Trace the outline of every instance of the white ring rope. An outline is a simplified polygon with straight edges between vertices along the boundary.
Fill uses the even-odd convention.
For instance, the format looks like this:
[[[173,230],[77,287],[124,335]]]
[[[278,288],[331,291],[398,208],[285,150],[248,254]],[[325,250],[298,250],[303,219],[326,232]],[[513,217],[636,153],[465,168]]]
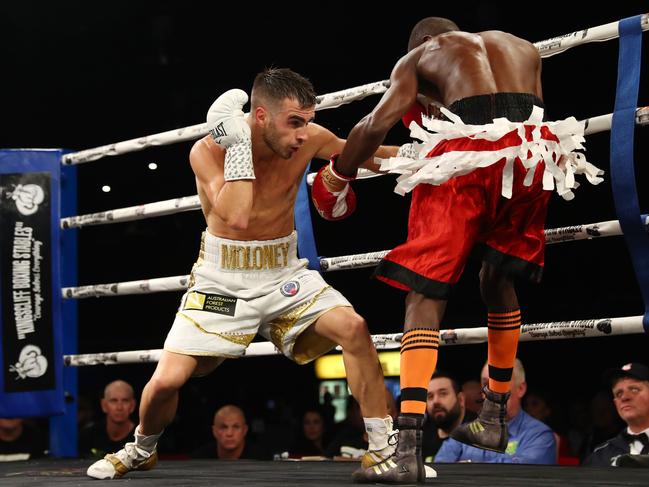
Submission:
[[[106,224],[144,219],[200,209],[200,201],[197,195],[189,196],[134,206],[109,210],[101,212],[62,218],[60,223],[61,229],[78,228],[85,226]],[[586,126],[585,135],[589,135],[610,130],[613,113],[590,118],[585,120]],[[637,108],[636,119],[636,125],[649,125],[649,107]],[[365,169],[359,169],[357,179],[367,179],[387,175],[387,173],[378,173]],[[312,186],[315,173],[308,173],[307,178],[307,183]]]
[[[78,287],[69,287],[61,289],[62,297],[69,299],[79,299],[95,297],[140,294],[148,294],[172,291],[187,290],[190,275],[182,275],[176,276],[121,282],[104,284],[87,285]]]
[[[541,41],[534,44],[543,58],[549,57],[563,52],[568,49],[586,43],[608,41],[619,37],[619,21],[615,21],[610,23],[578,31],[568,34]],[[643,14],[641,20],[641,29],[644,31],[649,30],[649,14]]]
[[[642,316],[565,321],[533,324],[523,324],[521,328],[520,341],[530,341],[601,337],[617,335],[636,334],[643,333]],[[70,355],[64,355],[64,365],[69,366],[109,365],[117,364],[158,362],[162,349]],[[487,327],[477,327],[473,328],[440,330],[440,345],[459,345],[483,343],[487,341]],[[257,342],[249,345],[243,357],[278,355],[282,353],[270,342]],[[400,347],[401,332],[392,334],[373,335],[372,339],[377,349],[396,349]]]
[[[121,208],[90,214],[61,218],[60,223],[61,229],[80,228],[84,226],[106,224],[146,219],[161,216],[179,213],[181,212],[200,209],[200,200],[198,195],[193,195],[129,207]]]
[[[62,157],[62,163],[68,165],[94,161],[107,156],[112,156],[142,150],[149,147],[170,144],[200,138],[208,133],[206,123],[195,125],[129,140],[67,154]],[[576,46],[591,42],[607,41],[619,37],[618,27],[619,21],[610,23],[578,31],[538,42],[534,44],[539,51],[542,57],[549,57]],[[319,96],[316,110],[335,108],[347,103],[362,99],[373,94],[380,94],[386,91],[390,81],[385,80]],[[642,31],[649,30],[649,14],[643,14],[641,24]]]
[[[132,281],[62,288],[62,298],[79,299],[92,297],[155,293],[159,292],[185,290],[190,276],[176,276]],[[550,229],[545,229],[546,243],[548,244],[605,237],[623,235],[618,220],[612,220],[603,222]],[[323,272],[353,269],[374,266],[387,254],[388,250],[334,257],[320,257],[320,264]],[[649,215],[645,215],[645,224],[649,232]]]
[[[109,156],[113,156],[142,150],[149,147],[174,144],[180,142],[198,139],[208,133],[207,123],[203,123],[125,141],[67,154],[62,157],[62,164],[71,165],[94,161]],[[359,100],[371,95],[384,93],[387,89],[388,81],[381,81],[318,96],[316,100],[316,111],[332,108],[336,108],[344,104]]]
[[[549,244],[580,240],[591,240],[596,238],[623,235],[618,219],[596,223],[564,227],[545,230],[546,244]],[[366,253],[335,257],[323,258],[320,259],[320,265],[323,272],[329,272],[376,266],[380,261],[389,251],[385,250]],[[649,215],[645,215],[645,225],[649,232]]]

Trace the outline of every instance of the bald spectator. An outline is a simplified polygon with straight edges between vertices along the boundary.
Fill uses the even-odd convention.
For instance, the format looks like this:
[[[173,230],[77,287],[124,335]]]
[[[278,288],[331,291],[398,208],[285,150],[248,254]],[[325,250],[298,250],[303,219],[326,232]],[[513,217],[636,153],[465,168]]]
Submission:
[[[137,404],[134,395],[134,390],[130,384],[122,380],[117,380],[110,383],[105,387],[103,396],[100,402],[102,411],[106,416],[100,421],[89,425],[80,432],[79,451],[80,456],[88,458],[102,458],[108,453],[119,451],[122,447],[123,443],[134,434],[135,423],[131,419],[131,415],[134,411]]]
[[[462,384],[461,392],[463,393],[465,400],[465,406],[467,410],[472,412],[477,415],[480,411],[483,403],[482,388],[482,384],[477,380],[468,380]]]
[[[0,462],[12,461],[27,460],[44,456],[46,448],[46,443],[43,437],[40,433],[37,428],[19,418],[0,418]]]
[[[612,390],[614,403],[618,414],[627,425],[618,435],[596,448],[583,464],[595,466],[649,467],[649,368],[643,364],[631,363],[620,368],[608,371],[605,376],[609,386]]]
[[[259,454],[246,440],[248,431],[248,427],[244,413],[240,408],[234,405],[225,405],[216,411],[213,419],[212,430],[213,440],[204,445],[200,448],[192,453],[192,458],[208,458],[222,460],[257,459],[264,459],[264,456]]]
[[[523,365],[520,360],[516,358],[512,378],[511,395],[507,404],[507,413],[509,440],[505,454],[481,449],[461,443],[451,438],[444,442],[435,458],[435,463],[470,462],[495,463],[555,464],[557,459],[557,447],[553,431],[546,425],[532,417],[522,410],[521,401],[527,389]],[[488,384],[488,365],[484,365],[481,376],[483,384]]]

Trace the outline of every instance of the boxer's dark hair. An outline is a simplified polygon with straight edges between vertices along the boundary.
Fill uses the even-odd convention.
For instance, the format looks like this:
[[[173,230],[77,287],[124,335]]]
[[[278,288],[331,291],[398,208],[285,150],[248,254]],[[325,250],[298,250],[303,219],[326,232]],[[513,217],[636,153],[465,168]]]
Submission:
[[[256,76],[253,84],[252,93],[252,105],[257,106],[262,100],[268,103],[278,102],[286,98],[293,99],[299,103],[301,108],[308,108],[313,107],[316,103],[316,94],[312,84],[309,80],[297,73],[287,68],[272,68],[267,68]]]
[[[448,19],[439,17],[428,17],[419,21],[413,28],[411,32],[408,44],[408,52],[425,42],[427,37],[432,37],[451,31],[458,31],[459,27],[452,21]]]

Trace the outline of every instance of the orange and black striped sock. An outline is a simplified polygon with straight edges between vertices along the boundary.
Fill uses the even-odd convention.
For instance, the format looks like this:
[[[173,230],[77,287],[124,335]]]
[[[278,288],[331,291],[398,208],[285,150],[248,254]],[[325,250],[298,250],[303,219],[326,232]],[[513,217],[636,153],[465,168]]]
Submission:
[[[439,331],[428,328],[413,328],[404,333],[401,340],[400,363],[401,409],[402,414],[424,414],[426,409],[427,391],[428,384],[436,366],[439,341]]]
[[[505,393],[510,391],[511,379],[515,360],[519,338],[521,322],[521,318],[520,309],[516,309],[505,312],[488,312],[488,358],[489,380],[489,389],[498,393]]]

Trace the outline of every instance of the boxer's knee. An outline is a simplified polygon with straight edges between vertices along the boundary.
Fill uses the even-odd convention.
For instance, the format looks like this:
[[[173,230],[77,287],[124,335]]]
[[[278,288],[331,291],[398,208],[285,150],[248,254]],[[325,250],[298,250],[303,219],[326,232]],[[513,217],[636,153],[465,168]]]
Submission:
[[[350,314],[342,328],[342,339],[340,345],[345,349],[350,350],[354,350],[359,347],[366,348],[371,341],[371,337],[368,328],[367,323],[363,317],[354,312]]]
[[[195,357],[172,353],[164,351],[153,375],[147,385],[147,387],[153,394],[166,396],[174,393],[180,389],[197,369],[198,359]]]
[[[515,291],[513,278],[491,264],[484,262],[480,272],[480,290],[483,301],[489,308],[496,308],[513,305],[512,300],[515,299]]]
[[[154,374],[149,381],[146,387],[149,393],[156,397],[167,397],[177,392],[181,388],[183,384],[173,378],[157,374]]]
[[[365,319],[358,314],[350,307],[341,307],[335,309],[321,317],[316,324],[316,330],[318,334],[327,338],[340,346],[346,351],[353,351],[365,348],[371,343],[371,339]]]

